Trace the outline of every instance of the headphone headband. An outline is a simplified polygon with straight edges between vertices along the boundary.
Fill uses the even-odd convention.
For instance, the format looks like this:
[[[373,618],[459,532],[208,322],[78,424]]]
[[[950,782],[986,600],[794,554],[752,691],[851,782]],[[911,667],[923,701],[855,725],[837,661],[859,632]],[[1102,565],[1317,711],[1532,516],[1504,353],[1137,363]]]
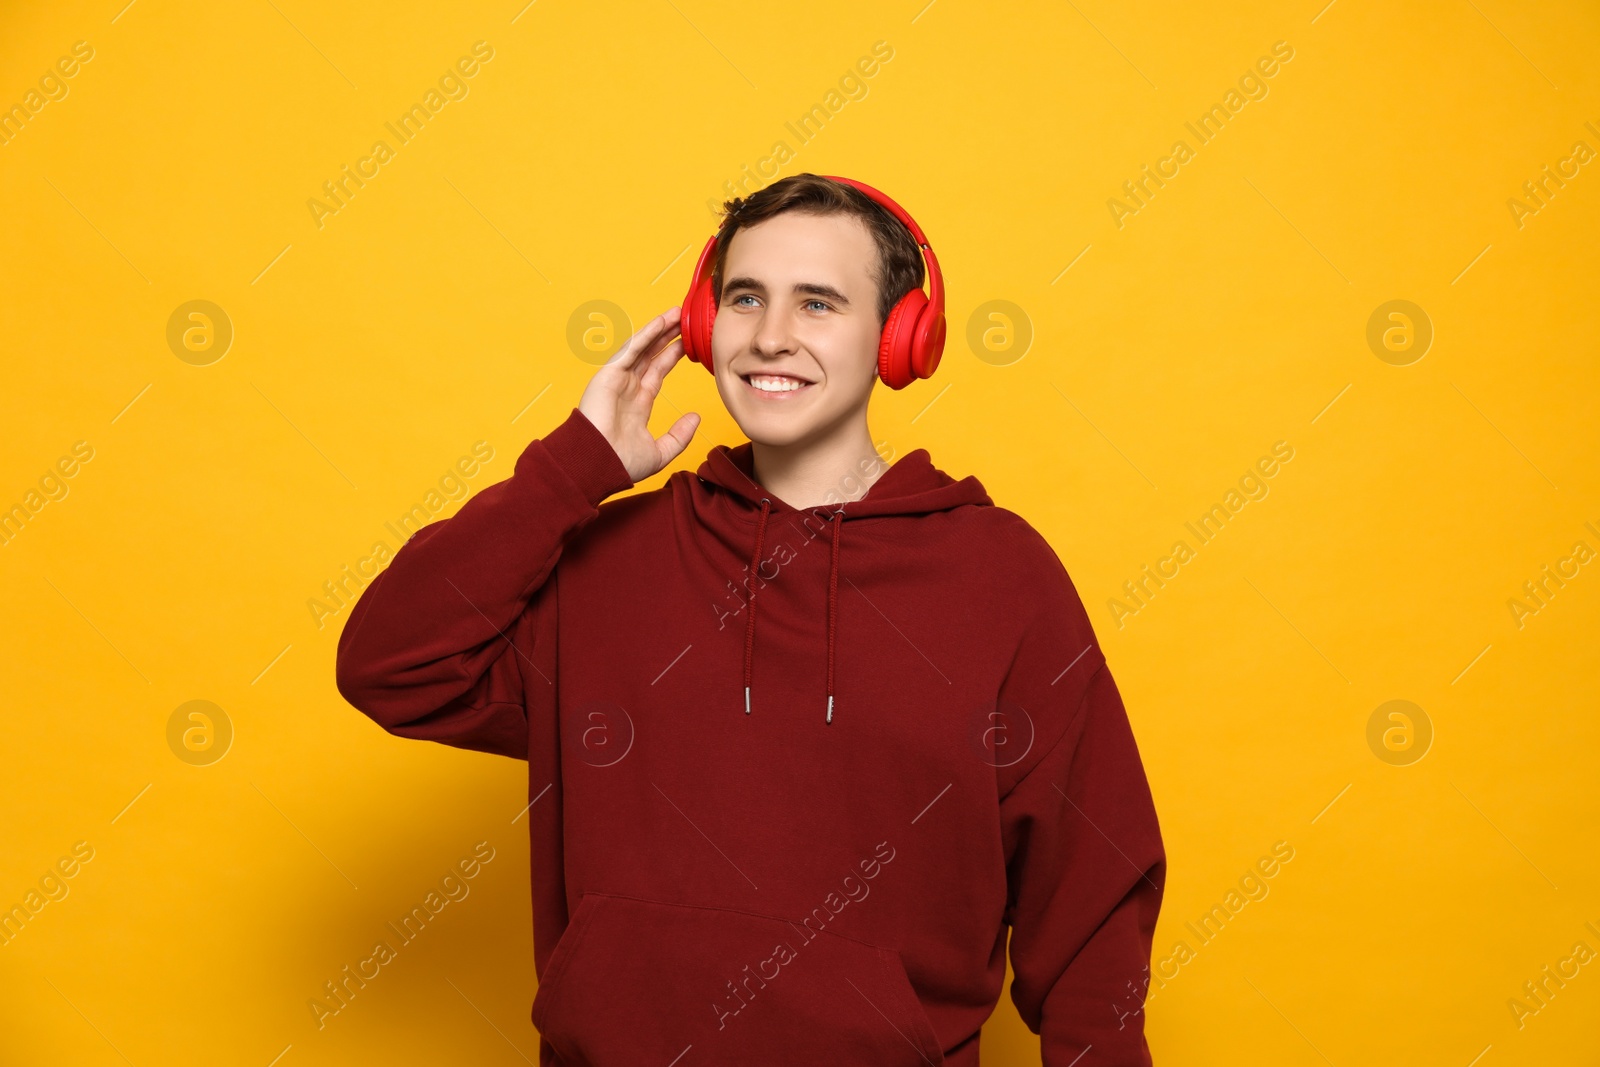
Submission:
[[[944,298],[942,276],[937,260],[925,235],[912,217],[890,197],[880,191],[857,180],[835,175],[822,175],[832,180],[854,187],[888,210],[909,229],[922,252],[927,263],[930,292],[928,301],[941,316],[944,309]]]

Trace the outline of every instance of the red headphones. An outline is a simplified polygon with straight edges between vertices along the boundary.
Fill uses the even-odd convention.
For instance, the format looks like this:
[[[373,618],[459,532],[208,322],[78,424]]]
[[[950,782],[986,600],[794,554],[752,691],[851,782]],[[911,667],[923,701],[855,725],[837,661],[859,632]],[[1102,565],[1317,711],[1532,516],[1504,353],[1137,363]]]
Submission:
[[[942,275],[936,258],[920,227],[899,205],[878,190],[849,178],[823,175],[861,191],[889,211],[909,229],[924,254],[931,291],[926,295],[920,287],[905,294],[894,306],[883,324],[878,355],[879,378],[894,390],[902,389],[918,378],[930,378],[940,363],[946,332]],[[710,237],[699,258],[681,311],[680,328],[686,356],[714,373],[711,342],[717,308],[712,289],[711,273],[717,251],[717,235]]]

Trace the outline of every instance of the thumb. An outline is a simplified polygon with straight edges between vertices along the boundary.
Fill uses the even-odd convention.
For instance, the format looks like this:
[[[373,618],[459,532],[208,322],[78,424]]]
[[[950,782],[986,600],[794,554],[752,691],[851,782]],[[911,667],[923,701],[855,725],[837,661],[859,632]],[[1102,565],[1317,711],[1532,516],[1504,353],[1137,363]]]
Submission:
[[[661,453],[663,467],[669,464],[686,449],[693,437],[701,421],[700,416],[696,413],[691,412],[683,415],[656,442]]]

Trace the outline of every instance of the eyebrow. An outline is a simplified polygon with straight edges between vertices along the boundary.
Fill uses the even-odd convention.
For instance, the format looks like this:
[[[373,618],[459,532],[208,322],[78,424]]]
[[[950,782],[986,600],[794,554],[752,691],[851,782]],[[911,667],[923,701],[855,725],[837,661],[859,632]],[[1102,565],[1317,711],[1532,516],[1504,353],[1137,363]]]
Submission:
[[[844,307],[851,307],[851,302],[846,295],[834,287],[818,283],[796,283],[792,288],[793,293],[824,297]],[[730,279],[723,285],[723,294],[739,290],[750,290],[764,295],[767,291],[765,286],[753,277],[742,276]]]

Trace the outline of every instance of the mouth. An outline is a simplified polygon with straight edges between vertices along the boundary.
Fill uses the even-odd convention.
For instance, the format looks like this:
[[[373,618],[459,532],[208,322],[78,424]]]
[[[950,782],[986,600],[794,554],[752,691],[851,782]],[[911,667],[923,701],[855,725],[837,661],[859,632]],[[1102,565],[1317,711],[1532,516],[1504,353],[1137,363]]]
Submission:
[[[738,376],[744,383],[748,392],[761,400],[771,402],[780,402],[790,400],[814,387],[816,383],[793,375],[781,374],[751,373]]]

